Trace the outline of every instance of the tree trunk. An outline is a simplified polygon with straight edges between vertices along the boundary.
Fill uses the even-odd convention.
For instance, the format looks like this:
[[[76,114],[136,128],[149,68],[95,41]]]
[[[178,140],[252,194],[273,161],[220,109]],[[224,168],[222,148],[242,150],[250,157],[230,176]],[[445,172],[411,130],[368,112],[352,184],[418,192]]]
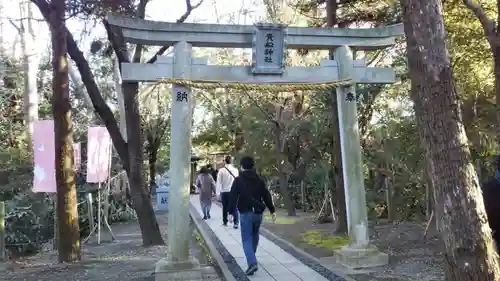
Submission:
[[[432,181],[430,179],[430,175],[426,172],[428,171],[424,170],[425,179],[426,183],[426,219],[429,220],[433,211],[434,208],[433,191]]]
[[[296,216],[296,211],[294,202],[292,197],[288,189],[288,180],[285,170],[284,172],[285,167],[284,163],[286,158],[283,154],[284,140],[283,142],[282,137],[283,130],[278,123],[275,126],[275,131],[277,159],[277,167],[279,180],[280,190],[288,216]],[[280,120],[280,116],[278,116],[278,120]]]
[[[334,182],[330,185],[331,193],[336,195],[335,199],[336,208],[338,213],[337,216],[338,220],[336,224],[336,232],[347,232],[348,230],[345,195],[343,173],[341,146],[338,111],[338,106],[335,89],[330,96],[332,97],[330,106],[332,117],[333,140],[334,146],[333,154],[334,166],[334,177],[331,178]],[[327,18],[327,27],[334,27],[337,22],[337,17],[336,13],[338,8],[336,0],[327,0],[326,10]],[[334,50],[329,50],[329,59],[334,60]]]
[[[115,56],[113,59],[113,77],[115,84],[115,89],[118,103],[119,107],[119,126],[121,134],[125,141],[127,141],[127,129],[126,118],[125,107],[122,89],[122,82],[119,62],[117,57]]]
[[[138,90],[138,83],[129,82],[127,83],[122,83],[122,89],[124,96],[124,100],[126,116],[128,140],[129,170],[128,175],[133,205],[138,217],[140,227],[144,246],[157,245],[164,244],[155,215],[149,192],[146,188],[144,179],[143,160],[143,144],[141,134],[141,123],[139,107],[136,97]]]
[[[434,195],[436,206],[442,205],[442,214],[436,213],[445,247],[446,271],[446,280],[472,280],[477,281],[500,280],[500,270],[495,252],[476,173],[472,161],[463,124],[452,72],[452,68],[445,41],[445,31],[442,5],[439,0],[422,1],[418,0],[400,0],[402,5],[404,26],[407,39],[407,51],[410,77],[412,83],[411,94],[424,146],[430,158],[431,176],[434,184]]]
[[[392,222],[393,220],[394,222],[396,215],[395,217],[394,198],[394,187],[389,177],[385,175],[383,175],[383,181],[384,187],[386,194],[386,200],[388,216],[388,220]]]
[[[80,260],[81,256],[80,251],[80,239],[77,206],[77,198],[75,180],[75,173],[73,169],[73,151],[72,146],[73,142],[71,112],[70,110],[68,64],[66,40],[65,19],[65,0],[53,0],[50,5],[52,6],[50,24],[52,36],[53,60],[53,94],[52,107],[54,119],[55,135],[55,148],[57,195],[57,223],[59,227],[58,252],[59,262],[70,262]]]
[[[494,69],[495,81],[496,103],[497,111],[496,109],[497,127],[497,140],[500,140],[500,47],[492,45],[491,47],[493,50]],[[497,12],[500,14],[500,11]],[[500,37],[497,39],[500,40]]]
[[[150,186],[151,188],[156,185],[156,178],[155,180],[156,173],[156,169],[157,153],[157,149],[154,149],[154,148],[150,150],[149,155],[149,161],[150,179]]]
[[[37,80],[38,64],[37,51],[35,41],[35,34],[33,28],[33,20],[32,3],[28,1],[19,3],[20,7],[21,21],[20,30],[22,55],[23,59],[24,83],[24,113],[28,137],[28,147],[30,147],[31,139],[33,131],[34,122],[38,120],[38,101]]]
[[[156,185],[156,167],[157,157],[160,141],[154,141],[156,140],[152,134],[151,132],[147,132],[148,136],[147,137],[147,143],[148,141],[147,147],[148,159],[150,179],[149,178],[150,188],[150,193],[152,192],[152,188]]]

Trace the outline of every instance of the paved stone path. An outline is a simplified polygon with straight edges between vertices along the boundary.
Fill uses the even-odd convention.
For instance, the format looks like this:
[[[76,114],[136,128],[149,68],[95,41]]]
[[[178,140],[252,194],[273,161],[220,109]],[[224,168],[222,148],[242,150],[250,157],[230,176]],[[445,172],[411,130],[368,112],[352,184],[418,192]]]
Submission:
[[[259,265],[259,271],[253,276],[248,277],[252,281],[329,281],[327,279],[305,264],[286,252],[274,243],[261,235],[259,243],[259,247],[256,254]],[[213,203],[211,213],[212,218],[205,221],[224,246],[234,258],[244,272],[247,268],[246,260],[241,243],[241,234],[239,229],[234,229],[230,223],[226,228],[222,224],[222,209],[216,204]],[[201,213],[200,203],[197,195],[192,195],[190,199],[191,204]]]

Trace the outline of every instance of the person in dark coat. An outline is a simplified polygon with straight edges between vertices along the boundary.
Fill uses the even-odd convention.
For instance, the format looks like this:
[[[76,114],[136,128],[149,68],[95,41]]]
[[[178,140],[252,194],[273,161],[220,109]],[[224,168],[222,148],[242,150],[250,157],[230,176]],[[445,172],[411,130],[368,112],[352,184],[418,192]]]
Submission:
[[[212,176],[212,178],[215,180],[213,181],[217,181],[217,178],[218,170],[215,169],[212,164],[208,164],[207,167],[207,168]]]
[[[243,157],[240,162],[241,171],[234,181],[231,188],[228,205],[228,209],[232,210],[237,207],[240,214],[240,223],[243,249],[247,260],[248,268],[245,273],[252,276],[258,269],[258,263],[255,255],[258,246],[259,238],[259,231],[263,218],[263,213],[267,206],[272,216],[274,222],[276,218],[275,213],[275,208],[273,204],[271,195],[262,178],[258,175],[254,169],[254,160],[250,157]],[[229,219],[232,220],[232,214]]]
[[[496,169],[494,177],[489,181],[483,184],[482,188],[483,198],[484,204],[488,219],[489,225],[492,231],[493,241],[494,239],[497,249],[497,251],[500,246],[500,187],[500,156],[497,156],[496,161]]]

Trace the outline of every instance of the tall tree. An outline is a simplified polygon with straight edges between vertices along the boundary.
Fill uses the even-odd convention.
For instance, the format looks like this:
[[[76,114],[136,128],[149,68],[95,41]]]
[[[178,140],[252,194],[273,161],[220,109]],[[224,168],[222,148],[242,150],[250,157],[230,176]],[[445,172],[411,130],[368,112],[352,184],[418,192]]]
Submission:
[[[337,102],[336,93],[334,89],[331,95],[331,104],[330,108],[332,116],[333,139],[334,147],[333,155],[334,167],[334,175],[333,179],[335,184],[330,184],[331,194],[335,194],[336,206],[339,219],[336,226],[338,232],[347,232],[348,228],[347,221],[346,207],[342,161],[341,146],[338,103]],[[326,5],[327,27],[332,28],[337,24],[337,11],[338,5],[337,0],[327,0]],[[329,50],[329,59],[334,60],[334,50]]]
[[[24,87],[24,96],[23,109],[28,138],[28,142],[29,144],[33,131],[34,122],[38,119],[38,109],[39,99],[37,85],[37,73],[39,64],[37,52],[36,37],[33,25],[33,4],[29,1],[20,1],[18,5],[19,5],[20,16],[19,25],[12,20],[9,21],[18,31],[20,38],[23,65]]]
[[[53,54],[53,92],[52,109],[54,118],[55,134],[55,149],[57,193],[57,217],[59,233],[58,245],[59,259],[60,262],[68,262],[80,260],[81,256],[77,204],[77,198],[75,180],[75,173],[73,169],[73,151],[72,147],[73,141],[71,110],[69,94],[69,78],[66,34],[65,21],[65,0],[53,0],[50,4],[51,11],[49,25],[51,30]]]
[[[36,38],[33,26],[33,4],[28,1],[20,1],[21,18],[21,44],[23,55],[24,81],[24,106],[26,125],[29,138],[31,138],[33,131],[33,125],[36,120],[38,120],[38,105],[39,101],[37,86],[37,78],[38,64],[37,48],[35,40]]]
[[[500,280],[500,272],[490,230],[487,224],[487,219],[477,176],[473,166],[463,123],[452,71],[452,67],[446,44],[442,4],[440,0],[400,0],[403,11],[404,28],[407,40],[407,50],[412,98],[421,133],[423,144],[429,156],[431,175],[434,186],[434,196],[437,206],[443,206],[439,213],[436,209],[440,222],[439,226],[445,246],[446,271],[446,280],[478,280]]]

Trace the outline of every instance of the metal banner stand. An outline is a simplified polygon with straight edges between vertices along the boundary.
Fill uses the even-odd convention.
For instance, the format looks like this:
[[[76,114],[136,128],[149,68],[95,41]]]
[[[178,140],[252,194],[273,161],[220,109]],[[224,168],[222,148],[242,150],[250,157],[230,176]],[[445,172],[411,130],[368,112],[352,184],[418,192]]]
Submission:
[[[106,188],[104,196],[101,196],[102,188],[102,183],[100,182],[98,183],[97,204],[98,205],[97,212],[97,225],[93,226],[93,210],[92,195],[93,194],[89,193],[88,203],[89,201],[89,212],[88,212],[91,231],[87,238],[84,239],[83,243],[87,243],[90,238],[96,233],[97,239],[97,244],[100,245],[101,241],[101,226],[104,221],[104,225],[107,229],[111,236],[113,242],[116,238],[109,224],[108,219],[109,201],[108,201],[110,190],[110,178],[112,158],[112,145],[110,142],[110,147],[108,156],[109,162],[108,175],[108,179],[106,184]],[[103,212],[101,212],[101,207],[103,207]]]
[[[54,197],[53,195],[54,207],[54,231],[53,244],[52,246],[53,250],[57,250],[58,246],[59,235],[58,228],[58,224],[57,205],[57,193],[55,193]]]

